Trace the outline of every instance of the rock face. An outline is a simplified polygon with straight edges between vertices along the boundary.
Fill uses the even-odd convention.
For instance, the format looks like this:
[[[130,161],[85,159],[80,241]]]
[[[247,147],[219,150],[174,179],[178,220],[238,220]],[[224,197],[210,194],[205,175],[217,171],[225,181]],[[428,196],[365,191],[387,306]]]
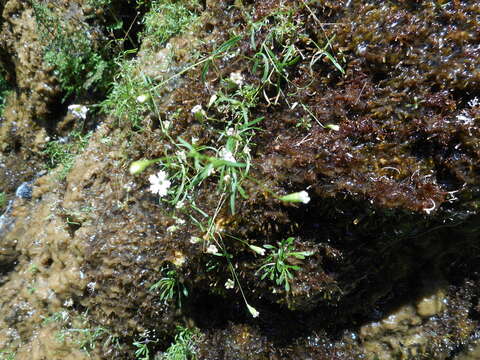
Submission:
[[[131,359],[142,346],[151,358],[170,359],[168,344],[174,340],[187,359],[195,353],[198,359],[447,359],[474,342],[478,329],[478,215],[480,114],[479,5],[472,1],[387,3],[382,1],[154,1],[148,6],[139,4],[134,15],[130,2],[89,1],[31,2],[9,0],[2,2],[0,62],[13,89],[0,122],[0,190],[12,201],[0,222],[0,349],[18,359]],[[70,94],[58,65],[47,62],[41,50],[45,45],[32,3],[46,13],[75,21],[92,39],[92,50],[114,38],[125,40],[124,47],[139,45],[139,50],[122,55],[108,71],[105,53],[95,52],[98,62],[82,61],[86,83],[99,85]],[[167,174],[167,194],[150,192],[149,175]],[[157,159],[137,176],[128,172],[132,160]],[[40,172],[48,161],[71,167],[65,179],[59,179],[60,170]],[[83,120],[66,109],[72,104],[88,104],[90,113]],[[85,147],[74,161],[58,155]],[[177,327],[197,329],[190,341]],[[288,202],[304,190],[310,199]],[[114,81],[107,93],[100,84],[110,81],[114,71]]]

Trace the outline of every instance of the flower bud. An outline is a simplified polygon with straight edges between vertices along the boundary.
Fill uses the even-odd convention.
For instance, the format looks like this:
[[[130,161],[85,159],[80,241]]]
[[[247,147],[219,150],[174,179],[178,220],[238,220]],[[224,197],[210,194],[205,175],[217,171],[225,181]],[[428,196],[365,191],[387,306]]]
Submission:
[[[254,307],[250,306],[248,303],[246,304],[247,308],[253,317],[255,318],[259,316],[259,313]]]
[[[131,175],[136,175],[142,173],[146,168],[155,163],[155,160],[140,160],[132,162],[129,168],[129,171]]]
[[[301,202],[305,204],[306,204],[310,201],[310,197],[306,191],[302,191],[294,193],[293,193],[283,196],[282,195],[279,199],[285,202]]]
[[[265,251],[265,249],[254,245],[249,245],[249,248],[253,251],[262,256],[266,255],[265,254],[266,249]]]

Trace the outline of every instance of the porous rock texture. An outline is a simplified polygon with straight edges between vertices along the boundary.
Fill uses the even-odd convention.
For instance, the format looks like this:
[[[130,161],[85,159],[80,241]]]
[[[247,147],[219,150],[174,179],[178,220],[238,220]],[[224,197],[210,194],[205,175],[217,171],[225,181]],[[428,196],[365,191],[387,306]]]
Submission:
[[[97,115],[100,124],[64,182],[51,173],[36,179],[32,200],[16,199],[11,215],[15,223],[0,239],[0,348],[17,352],[17,359],[78,359],[86,356],[73,336],[59,341],[51,334],[76,325],[78,316],[88,310],[88,322],[81,328],[104,329],[97,347],[88,346],[91,357],[101,359],[133,359],[133,340],[149,338],[152,353],[165,351],[178,325],[198,327],[203,336],[197,347],[198,359],[448,359],[477,338],[479,316],[478,237],[480,106],[474,99],[480,95],[479,33],[480,5],[473,1],[264,1],[206,1],[193,8],[201,18],[197,30],[171,39],[176,67],[181,70],[195,51],[208,54],[234,34],[241,34],[235,55],[218,58],[214,69],[202,80],[202,67],[192,68],[154,99],[158,113],[145,112],[142,132],[135,130],[126,120]],[[217,212],[215,228],[223,237],[246,298],[261,314],[254,319],[247,310],[239,288],[226,289],[225,284],[232,276],[225,259],[206,253],[204,245],[190,240],[206,236],[191,220],[197,213],[172,207],[149,193],[147,176],[130,176],[128,166],[132,160],[163,157],[171,146],[159,123],[164,119],[171,119],[170,138],[198,139],[200,145],[214,145],[219,124],[199,121],[190,111],[197,103],[206,108],[213,93],[232,72],[240,71],[248,84],[259,84],[262,75],[252,70],[251,59],[256,56],[247,22],[271,18],[255,35],[258,43],[265,39],[279,9],[289,12],[298,30],[288,40],[306,60],[290,64],[279,83],[284,97],[268,85],[252,111],[255,118],[263,117],[253,141],[251,180],[244,183],[248,199],[239,199],[235,215],[225,205],[216,212],[220,195],[214,182],[206,180],[196,193],[196,203],[210,216]],[[42,166],[40,152],[48,134],[62,134],[53,122],[37,120],[52,117],[58,125],[67,110],[55,81],[36,48],[36,28],[28,2],[9,0],[3,5],[1,60],[16,91],[10,97],[0,127],[2,188],[11,196],[15,187]],[[257,270],[264,260],[234,239],[239,238],[257,246],[274,243],[294,236],[296,250],[314,253],[296,264],[300,266],[289,291],[268,280],[260,280]],[[176,301],[166,302],[148,288],[166,274],[164,269],[175,269],[179,282],[190,292],[180,307]],[[164,56],[153,56],[144,43],[138,60],[154,78],[164,71]],[[308,204],[283,204],[276,196],[307,189],[312,199]],[[346,74],[342,74],[327,57],[312,61],[319,54],[311,39],[332,53]],[[69,321],[45,322],[53,313],[68,313]],[[222,117],[218,110],[208,108],[208,118]],[[309,119],[309,126],[301,126],[302,119]]]

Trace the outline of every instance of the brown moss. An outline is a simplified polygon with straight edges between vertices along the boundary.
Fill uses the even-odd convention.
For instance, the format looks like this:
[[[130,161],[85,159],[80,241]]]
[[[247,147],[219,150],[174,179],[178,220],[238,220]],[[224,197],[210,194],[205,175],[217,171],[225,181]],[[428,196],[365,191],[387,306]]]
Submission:
[[[478,197],[478,130],[479,107],[466,105],[478,92],[478,50],[475,46],[479,6],[463,0],[438,6],[437,2],[324,1],[311,3],[308,9],[299,1],[238,2],[206,1],[202,19],[204,26],[192,42],[173,38],[179,63],[188,62],[191,47],[208,54],[234,33],[244,34],[235,56],[216,59],[203,82],[200,67],[187,73],[155,99],[159,114],[145,114],[144,130],[134,133],[130,125],[110,118],[97,129],[86,152],[79,157],[64,186],[54,184],[53,176],[38,179],[32,204],[16,202],[15,211],[18,221],[2,243],[1,264],[17,261],[15,270],[5,274],[2,285],[0,346],[43,348],[37,342],[48,342],[38,357],[57,348],[43,338],[45,331],[41,318],[61,309],[65,300],[73,299],[75,313],[87,308],[94,324],[102,325],[128,345],[97,356],[101,358],[131,358],[131,341],[148,329],[159,350],[164,350],[177,324],[198,325],[206,337],[199,350],[200,359],[351,359],[376,353],[357,337],[365,323],[371,325],[395,313],[395,307],[413,308],[417,297],[432,295],[418,289],[418,273],[447,277],[451,285],[445,310],[435,317],[420,319],[413,313],[398,329],[397,339],[426,338],[417,354],[437,358],[468,342],[478,324],[476,300],[478,279],[464,280],[477,264],[476,242]],[[237,289],[227,290],[224,283],[231,277],[226,259],[205,253],[202,244],[190,244],[191,236],[204,237],[204,233],[189,218],[197,213],[177,211],[148,193],[146,176],[132,177],[126,171],[131,160],[161,157],[174,151],[159,129],[159,123],[180,109],[169,132],[172,139],[199,137],[199,144],[215,146],[221,123],[195,120],[189,109],[200,103],[205,106],[213,93],[222,87],[221,79],[240,69],[249,83],[260,85],[259,74],[252,70],[253,49],[248,31],[248,13],[257,21],[268,17],[272,21],[255,35],[258,42],[264,41],[275,22],[274,13],[281,5],[290,10],[299,30],[289,40],[305,59],[288,68],[288,81],[280,77],[280,90],[289,97],[278,96],[275,86],[265,85],[260,102],[251,115],[264,118],[254,141],[252,179],[244,184],[250,198],[238,202],[236,215],[224,207],[215,220],[249,303],[260,311],[260,320],[251,318]],[[296,250],[316,252],[301,262],[290,292],[270,281],[261,281],[256,271],[264,261],[232,236],[262,247],[294,235]],[[148,290],[161,276],[164,267],[175,268],[181,281],[190,291],[181,309]],[[211,216],[219,203],[215,180],[204,182],[196,194],[196,205]],[[309,39],[322,46],[331,38],[331,52],[345,69],[344,77],[327,58],[310,65],[316,50]],[[307,189],[312,199],[308,205],[284,205],[274,196]],[[145,44],[139,59],[150,75],[163,71],[161,54],[147,58],[149,44]],[[384,333],[367,338],[373,346],[385,347],[388,340]],[[302,104],[323,124],[338,124],[339,131],[321,127]],[[18,133],[19,145],[30,140],[34,133]],[[175,231],[166,230],[177,222],[173,215],[187,221]],[[31,262],[40,267],[39,273],[27,273]],[[271,50],[280,55],[283,45],[275,42]],[[311,122],[309,127],[296,126],[302,117]],[[24,288],[33,283],[39,289],[31,294]],[[211,118],[223,115],[209,108]],[[12,43],[11,54],[23,43]],[[37,110],[28,109],[29,122]],[[38,330],[40,338],[32,340]],[[417,343],[405,347],[410,351]]]

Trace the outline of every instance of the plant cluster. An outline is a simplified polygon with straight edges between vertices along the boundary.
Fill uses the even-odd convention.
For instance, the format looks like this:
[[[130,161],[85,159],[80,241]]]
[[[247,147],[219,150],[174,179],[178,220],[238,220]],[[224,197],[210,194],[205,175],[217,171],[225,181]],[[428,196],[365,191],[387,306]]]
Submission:
[[[157,94],[153,84],[154,80],[147,76],[142,70],[136,59],[131,59],[131,55],[137,50],[128,50],[116,58],[115,64],[118,69],[111,85],[107,98],[101,105],[104,112],[112,115],[118,119],[130,122],[135,130],[140,130],[146,113],[155,112],[156,108],[152,99]],[[171,37],[182,33],[196,21],[197,15],[188,8],[183,2],[168,0],[156,0],[151,3],[150,9],[144,17],[144,31],[140,35],[144,42],[149,42],[153,48],[163,46]],[[192,0],[191,5],[198,5],[197,1]]]
[[[91,133],[82,134],[80,131],[72,131],[68,137],[50,141],[46,146],[45,150],[43,150],[43,154],[47,156],[48,160],[48,166],[51,170],[59,166],[58,177],[59,179],[63,179],[67,176],[74,164],[76,155],[82,152],[87,146]]]
[[[197,354],[197,343],[201,340],[201,335],[197,329],[193,329],[178,327],[177,330],[177,335],[176,335],[173,343],[169,347],[159,358],[161,360],[197,360],[196,352]]]
[[[132,59],[128,59],[128,54],[124,54],[116,60],[119,71],[115,74],[111,89],[106,99],[102,102],[101,106],[104,112],[112,115],[119,120],[129,122],[136,131],[142,128],[142,122],[146,113],[152,110],[152,104],[150,96],[150,81],[140,70],[136,60]]]
[[[179,280],[177,272],[174,270],[162,269],[164,276],[150,287],[150,291],[154,291],[159,293],[160,300],[166,303],[175,299],[180,308],[182,304],[182,298],[188,296],[188,290],[186,286]]]
[[[112,52],[113,41],[100,46],[93,42],[92,30],[86,23],[75,17],[65,17],[56,13],[40,1],[31,0],[40,35],[45,44],[44,51],[44,61],[55,68],[54,72],[57,77],[61,87],[65,94],[65,98],[73,94],[81,95],[91,90],[98,91],[106,91],[110,82],[114,64],[110,59]]]
[[[6,98],[8,94],[10,91],[10,87],[9,85],[1,73],[0,71],[0,117],[1,117],[5,106]]]
[[[43,324],[46,325],[52,323],[56,323],[60,326],[60,330],[55,333],[56,340],[62,343],[67,341],[75,344],[80,349],[86,352],[87,354],[94,350],[99,342],[103,341],[108,344],[113,342],[117,344],[119,339],[109,334],[108,330],[102,327],[90,327],[88,315],[89,314],[85,313],[75,317],[71,317],[68,311],[64,310],[53,314],[43,320]]]
[[[0,360],[15,360],[16,354],[14,351],[7,350],[5,349],[1,349],[0,352]]]
[[[298,260],[302,260],[311,255],[312,255],[312,252],[306,251],[295,251],[295,240],[292,236],[277,243],[277,246],[267,244],[263,247],[270,251],[261,267],[257,270],[257,274],[261,273],[261,279],[263,280],[267,278],[274,282],[279,286],[283,286],[286,292],[291,291],[291,282],[294,278],[294,272],[300,270],[301,268],[298,264]]]
[[[5,207],[7,203],[6,194],[2,191],[0,191],[0,213],[2,212]]]
[[[143,21],[145,30],[142,35],[144,38],[155,39],[155,46],[163,46],[171,37],[181,33],[186,29],[191,27],[194,24],[198,17],[196,13],[190,10],[193,6],[198,6],[198,0],[183,1],[161,0],[154,0],[151,5],[150,10],[144,17]]]
[[[285,202],[309,203],[310,199],[306,190],[279,197],[251,176],[253,140],[260,131],[263,118],[255,115],[256,106],[262,101],[267,106],[273,106],[283,99],[288,103],[288,95],[284,91],[287,85],[294,90],[299,90],[289,79],[289,68],[307,60],[307,69],[313,72],[313,66],[320,60],[324,58],[343,74],[344,70],[331,51],[331,38],[322,48],[306,35],[309,45],[309,57],[300,49],[297,40],[301,26],[296,17],[297,7],[279,9],[268,17],[256,22],[249,20],[247,26],[249,37],[236,34],[206,55],[199,57],[180,71],[167,77],[152,78],[144,74],[136,60],[123,59],[118,66],[123,69],[115,80],[112,91],[103,105],[105,111],[130,122],[135,130],[142,130],[142,122],[148,113],[153,113],[159,121],[163,144],[161,158],[141,160],[131,163],[130,173],[137,175],[155,164],[158,172],[149,176],[151,192],[157,195],[161,201],[187,216],[203,234],[201,238],[191,237],[200,241],[205,252],[223,258],[231,274],[229,286],[238,286],[248,309],[253,316],[258,316],[258,311],[249,305],[236,273],[232,255],[228,252],[217,226],[218,216],[227,204],[231,214],[236,214],[238,198],[249,198],[244,186],[246,181],[252,181],[273,197]],[[197,104],[188,109],[195,121],[209,128],[215,134],[206,142],[195,138],[175,137],[171,136],[171,128],[181,111],[163,117],[159,112],[156,101],[160,96],[160,89],[185,74],[198,70],[200,79],[205,82],[211,70],[216,71],[217,87],[209,100]],[[196,15],[177,1],[155,1],[145,19],[144,38],[158,46],[163,46],[170,37],[182,32],[195,21]],[[291,282],[300,266],[291,262],[301,260],[312,254],[295,250],[292,237],[278,243],[278,247],[267,245],[263,248],[251,245],[241,240],[249,249],[262,256],[267,250],[271,252],[259,270],[262,279],[268,278],[284,288],[287,293],[291,290]],[[170,269],[152,288],[159,291],[162,300],[168,301],[182,294],[175,271]],[[213,213],[202,208],[196,201],[198,190],[207,184],[215,187],[219,199]],[[250,70],[234,71],[227,74],[221,72],[218,63],[228,58],[239,58],[251,66]],[[320,126],[337,131],[339,126],[321,124],[306,104],[293,104],[306,113],[300,125],[309,128],[308,117],[313,118]],[[171,18],[182,18],[175,26],[167,19],[165,14],[172,14]],[[249,55],[237,55],[249,44]],[[256,76],[260,81],[251,82],[249,75]]]

